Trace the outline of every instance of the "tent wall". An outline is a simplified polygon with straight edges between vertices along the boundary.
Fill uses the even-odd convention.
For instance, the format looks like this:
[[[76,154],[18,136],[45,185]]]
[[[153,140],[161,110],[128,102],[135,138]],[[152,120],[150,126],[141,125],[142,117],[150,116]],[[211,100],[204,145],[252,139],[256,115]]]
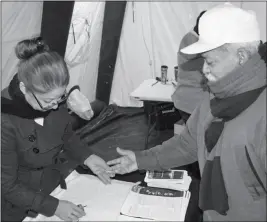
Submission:
[[[65,56],[65,59],[69,68],[70,76],[70,87],[77,84],[80,86],[81,90],[86,96],[90,100],[88,101],[93,101],[96,97],[96,86],[98,73],[99,59],[101,41],[103,22],[104,12],[105,6],[105,2],[80,2],[76,1],[74,7],[67,45]]]
[[[173,68],[176,64],[176,56],[179,43],[183,35],[193,27],[196,17],[202,10],[207,9],[219,3],[217,2],[127,2],[125,14],[119,46],[109,103],[115,103],[121,106],[141,106],[142,103],[130,98],[130,94],[143,80],[160,76],[160,67],[163,63],[169,66],[168,76],[173,79]],[[75,84],[79,84],[83,93],[92,101],[96,98],[96,87],[98,75],[99,59],[104,14],[105,2],[75,2],[75,6],[70,27],[65,57],[70,70],[71,78],[70,86]],[[43,2],[13,2],[2,2],[2,73],[1,84],[2,88],[6,87],[16,72],[16,65],[18,61],[14,52],[14,48],[18,41],[35,36],[39,35],[41,31],[41,26],[43,6]],[[266,2],[245,2],[232,2],[245,9],[250,9],[256,12],[260,24],[262,40],[266,41]],[[74,18],[78,22],[82,20],[76,19],[81,15],[89,21],[88,27],[82,32],[78,29],[82,27],[78,25],[73,20]],[[76,42],[74,44],[73,31],[75,31]],[[75,30],[71,29],[73,26]]]
[[[154,75],[152,63],[153,59],[151,38],[150,19],[149,2],[133,2],[135,3],[127,2],[120,42],[114,74],[112,87],[110,99],[110,103],[113,103],[124,106],[140,106],[140,102],[131,99],[129,95],[143,80],[149,78]]]
[[[146,79],[160,76],[160,65],[166,65],[169,67],[168,74],[169,78],[173,78],[173,67],[177,64],[177,60],[176,56],[180,41],[185,33],[189,31],[194,25],[198,14],[203,10],[211,7],[217,3],[209,2],[135,2],[132,5],[129,1],[127,7],[119,49],[119,53],[115,71],[111,94],[110,103],[115,103],[121,106],[142,106],[141,102],[136,101],[129,96],[132,91]],[[135,21],[132,20],[134,15]]]
[[[40,35],[43,4],[44,3],[36,1],[37,2],[2,2],[2,48],[1,52],[2,66],[1,74],[2,84],[1,82],[2,89],[8,86],[9,83],[17,70],[16,66],[18,61],[14,52],[14,48],[18,42],[24,39],[35,36]]]
[[[169,79],[174,79],[174,68],[177,64],[177,54],[179,43],[184,35],[194,26],[197,17],[201,11],[206,10],[221,3],[217,2],[133,2],[128,2],[126,9],[125,17],[124,21],[115,70],[113,83],[111,92],[110,103],[114,103],[123,106],[142,106],[142,103],[135,100],[128,95],[146,79],[160,76],[160,66],[164,64],[169,67],[168,74]],[[260,25],[262,40],[266,41],[266,2],[233,2],[231,3],[245,9],[255,10]],[[135,19],[133,20],[133,14]]]
[[[249,1],[246,1],[242,2],[242,8],[246,9],[247,10],[252,10],[256,12],[257,18],[260,26],[261,34],[261,39],[264,41],[266,41],[266,22],[267,20],[266,15],[267,5],[266,1],[258,2],[254,1],[256,2]]]

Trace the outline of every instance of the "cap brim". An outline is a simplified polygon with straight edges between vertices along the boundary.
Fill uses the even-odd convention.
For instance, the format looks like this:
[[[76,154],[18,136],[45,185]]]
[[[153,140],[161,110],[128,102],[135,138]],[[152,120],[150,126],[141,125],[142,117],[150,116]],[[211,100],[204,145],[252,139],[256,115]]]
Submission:
[[[212,50],[213,49],[214,49],[223,45],[225,43],[209,44],[207,43],[200,40],[198,41],[197,42],[190,45],[180,50],[182,53],[187,54],[197,54]]]

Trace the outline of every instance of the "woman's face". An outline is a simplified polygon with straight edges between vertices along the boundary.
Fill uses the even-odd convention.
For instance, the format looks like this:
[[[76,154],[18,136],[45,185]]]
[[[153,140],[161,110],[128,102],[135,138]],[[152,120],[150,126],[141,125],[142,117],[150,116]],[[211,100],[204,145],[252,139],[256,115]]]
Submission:
[[[25,94],[25,98],[30,105],[36,110],[42,111],[45,112],[45,111],[58,108],[58,104],[66,99],[66,87],[59,87],[61,88],[57,88],[49,92],[40,94],[42,93],[33,92],[29,90],[27,90]]]

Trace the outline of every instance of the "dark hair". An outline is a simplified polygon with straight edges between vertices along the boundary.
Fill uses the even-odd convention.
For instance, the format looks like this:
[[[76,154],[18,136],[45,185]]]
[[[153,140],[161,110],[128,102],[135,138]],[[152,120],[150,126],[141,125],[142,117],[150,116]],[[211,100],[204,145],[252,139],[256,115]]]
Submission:
[[[199,35],[199,31],[198,27],[199,25],[199,21],[201,17],[206,11],[207,10],[203,11],[202,11],[197,18],[195,27],[193,29],[197,34],[198,35]]]
[[[66,87],[69,82],[69,74],[67,66],[63,58],[56,52],[50,51],[48,46],[41,37],[24,40],[20,42],[16,45],[15,50],[16,55],[20,60],[18,64],[18,80],[24,83],[26,88],[32,91],[41,93],[45,93],[57,88],[62,87]]]

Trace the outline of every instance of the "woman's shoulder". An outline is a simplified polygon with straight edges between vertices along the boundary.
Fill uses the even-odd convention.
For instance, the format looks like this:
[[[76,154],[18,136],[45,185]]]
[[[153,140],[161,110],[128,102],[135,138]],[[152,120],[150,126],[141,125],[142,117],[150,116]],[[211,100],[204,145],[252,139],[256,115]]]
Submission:
[[[12,119],[11,121],[10,115],[9,115],[5,113],[1,113],[1,130],[2,132],[7,130],[11,130],[14,129],[14,125]]]
[[[11,100],[11,98],[8,92],[8,88],[4,88],[1,92],[1,108],[3,105],[4,100]],[[10,119],[8,114],[1,112],[1,121],[2,125],[4,123],[10,122]]]
[[[8,99],[11,99],[10,94],[9,96],[8,88],[4,88],[1,92],[1,97]]]

